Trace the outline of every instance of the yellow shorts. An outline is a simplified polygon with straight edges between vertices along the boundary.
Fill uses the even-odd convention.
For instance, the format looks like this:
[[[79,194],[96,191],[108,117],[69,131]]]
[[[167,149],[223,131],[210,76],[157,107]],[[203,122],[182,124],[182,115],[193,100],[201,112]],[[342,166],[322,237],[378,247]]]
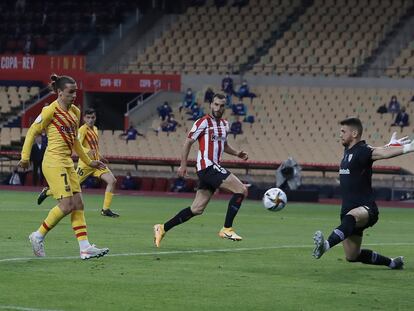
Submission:
[[[76,172],[78,176],[79,180],[79,184],[82,184],[86,179],[88,177],[91,175],[95,177],[100,178],[103,174],[112,172],[106,167],[106,168],[102,170],[90,167],[91,166],[85,165],[78,165]]]
[[[42,165],[42,170],[45,177],[49,186],[50,190],[53,195],[54,199],[60,199],[71,196],[75,193],[81,192],[81,189],[78,177],[74,168],[75,167],[50,167],[46,165]]]

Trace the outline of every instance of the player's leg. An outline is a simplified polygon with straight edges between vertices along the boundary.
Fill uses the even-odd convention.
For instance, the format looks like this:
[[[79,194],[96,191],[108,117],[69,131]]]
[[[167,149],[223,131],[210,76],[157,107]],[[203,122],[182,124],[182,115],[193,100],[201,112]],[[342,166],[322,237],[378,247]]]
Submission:
[[[103,205],[103,207],[101,211],[101,215],[103,216],[114,217],[119,217],[119,214],[113,212],[110,208],[112,201],[113,195],[115,188],[116,183],[116,179],[112,172],[108,169],[106,169],[104,173],[99,176],[107,185],[106,187]]]
[[[183,223],[187,221],[193,217],[197,215],[201,215],[206,207],[211,198],[213,194],[212,190],[204,189],[199,189],[196,193],[196,195],[191,206],[183,209],[177,214],[172,218],[163,224],[158,224],[154,225],[154,242],[157,248],[160,246],[160,243],[166,232],[174,227]]]
[[[326,241],[321,231],[317,231],[314,236],[314,241],[315,247],[313,252],[313,256],[318,259],[327,251],[331,248],[340,243],[350,236],[351,236],[355,229],[356,228],[361,228],[365,227],[368,223],[370,218],[368,211],[365,207],[358,207],[353,209],[343,216],[341,220],[341,224],[335,229],[334,229]]]
[[[62,218],[71,212],[73,208],[72,191],[67,173],[66,168],[62,167],[44,167],[43,170],[48,183],[52,187],[51,189],[55,197],[59,202],[56,206],[51,209],[37,231],[30,233],[29,239],[33,248],[34,254],[41,257],[45,256],[44,247],[44,239],[48,232],[56,226]]]
[[[37,201],[38,205],[40,205],[48,196],[52,196],[53,195],[48,186],[46,187],[44,187],[41,192],[38,196]],[[44,171],[43,162],[42,165],[42,172],[43,176],[47,179],[45,174]]]
[[[86,222],[84,214],[84,205],[82,195],[79,188],[74,187],[75,191],[80,191],[75,193],[74,193],[73,197],[74,205],[74,209],[71,213],[71,224],[74,231],[79,244],[80,251],[80,255],[81,259],[87,259],[101,257],[105,255],[109,252],[108,248],[98,249],[94,244],[90,244],[88,239]]]
[[[42,189],[42,190],[39,194],[37,200],[37,204],[40,205],[47,197],[52,195],[52,194],[48,186],[47,186]]]
[[[236,216],[244,199],[247,195],[247,187],[232,173],[221,183],[220,188],[232,192],[233,194],[229,202],[224,224],[224,225],[219,234],[220,237],[236,241],[243,240],[240,236],[236,234],[232,228],[234,219]]]
[[[381,265],[386,266],[392,269],[402,269],[404,264],[403,257],[397,257],[393,259],[382,255],[374,251],[367,249],[361,249],[362,239],[362,231],[360,231],[360,234],[353,234],[343,241],[343,245],[346,259],[349,262],[360,262],[365,264],[376,265]]]

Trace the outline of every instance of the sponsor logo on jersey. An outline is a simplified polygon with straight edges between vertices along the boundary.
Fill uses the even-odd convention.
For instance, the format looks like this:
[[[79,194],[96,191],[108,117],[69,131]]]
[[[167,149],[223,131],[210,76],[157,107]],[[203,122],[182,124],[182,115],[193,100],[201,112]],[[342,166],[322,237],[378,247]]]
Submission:
[[[226,137],[224,136],[218,136],[214,134],[212,135],[211,136],[211,141],[226,141]]]
[[[74,127],[62,126],[60,127],[62,132],[73,133],[75,133],[75,129]]]
[[[350,170],[348,169],[340,169],[339,172],[339,174],[343,175],[347,175],[350,174]]]

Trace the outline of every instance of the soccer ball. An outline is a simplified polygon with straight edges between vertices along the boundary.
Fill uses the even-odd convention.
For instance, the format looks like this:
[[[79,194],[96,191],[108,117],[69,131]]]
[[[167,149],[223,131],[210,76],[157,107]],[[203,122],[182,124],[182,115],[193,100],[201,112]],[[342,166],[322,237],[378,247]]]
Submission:
[[[287,202],[287,197],[285,193],[285,192],[278,188],[271,188],[266,191],[263,197],[263,204],[266,209],[270,211],[278,211],[282,210],[285,206]]]

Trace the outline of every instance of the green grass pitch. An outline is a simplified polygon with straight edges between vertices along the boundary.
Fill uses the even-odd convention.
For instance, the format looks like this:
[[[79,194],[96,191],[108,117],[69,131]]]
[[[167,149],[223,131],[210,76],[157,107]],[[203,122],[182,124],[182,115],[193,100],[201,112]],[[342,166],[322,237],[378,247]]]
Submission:
[[[264,210],[259,201],[245,201],[235,221],[235,227],[244,240],[240,242],[221,240],[216,234],[223,224],[227,201],[213,199],[204,214],[168,232],[159,250],[153,246],[152,225],[163,222],[191,203],[191,199],[130,196],[114,196],[113,209],[121,214],[120,218],[112,219],[99,216],[103,195],[84,195],[89,240],[101,247],[110,247],[110,252],[108,257],[86,261],[79,260],[78,246],[70,225],[70,218],[65,218],[46,238],[46,259],[34,259],[27,236],[37,228],[55,202],[52,198],[47,200],[40,207],[35,203],[37,193],[0,191],[0,310],[234,310],[414,310],[414,232],[413,209],[381,208],[379,223],[365,232],[365,247],[389,256],[405,255],[406,265],[403,271],[395,271],[382,267],[347,263],[344,259],[342,247],[338,246],[318,260],[312,258],[312,237],[315,230],[320,229],[327,235],[338,223],[339,206],[289,203],[283,211],[274,213]]]

